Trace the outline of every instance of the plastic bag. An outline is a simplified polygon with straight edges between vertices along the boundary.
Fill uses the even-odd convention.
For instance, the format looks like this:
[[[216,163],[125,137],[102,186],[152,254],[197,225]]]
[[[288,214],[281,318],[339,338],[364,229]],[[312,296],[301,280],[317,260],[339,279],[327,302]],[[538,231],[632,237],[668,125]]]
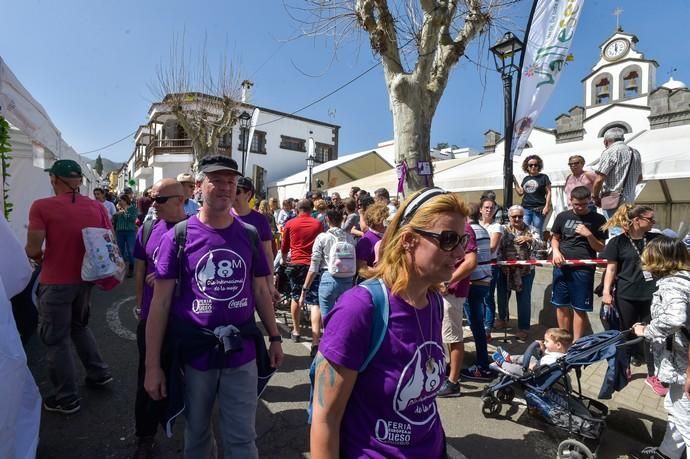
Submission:
[[[82,234],[85,250],[81,271],[81,279],[88,282],[93,282],[103,289],[108,290],[113,288],[119,284],[123,279],[125,275],[126,267],[124,260],[121,255],[111,229],[90,227],[82,229]]]

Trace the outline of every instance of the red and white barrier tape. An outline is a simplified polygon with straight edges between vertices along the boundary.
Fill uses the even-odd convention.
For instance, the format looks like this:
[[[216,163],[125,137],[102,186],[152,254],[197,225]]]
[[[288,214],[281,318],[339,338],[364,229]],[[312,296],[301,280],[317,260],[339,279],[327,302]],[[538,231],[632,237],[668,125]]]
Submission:
[[[520,266],[524,265],[535,266],[544,266],[553,265],[553,260],[507,260],[503,261],[497,261],[490,264],[501,266]],[[607,259],[570,259],[572,260],[567,260],[562,265],[572,266],[581,265],[603,265],[607,264]]]

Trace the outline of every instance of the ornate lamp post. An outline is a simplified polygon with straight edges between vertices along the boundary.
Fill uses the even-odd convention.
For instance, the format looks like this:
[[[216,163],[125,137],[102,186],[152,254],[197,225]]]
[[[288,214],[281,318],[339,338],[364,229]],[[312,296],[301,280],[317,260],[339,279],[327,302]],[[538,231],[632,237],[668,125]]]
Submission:
[[[241,172],[244,177],[245,174],[245,167],[247,154],[249,147],[249,139],[248,137],[251,120],[251,116],[248,112],[244,111],[238,116],[239,120],[240,128],[243,134],[242,149],[242,159]]]
[[[503,82],[504,106],[504,185],[503,189],[504,199],[503,205],[505,210],[504,214],[507,218],[507,211],[513,204],[513,194],[512,190],[513,174],[513,164],[511,156],[512,144],[513,120],[512,83],[513,75],[518,69],[519,60],[516,61],[516,56],[523,50],[523,44],[512,32],[506,32],[500,40],[494,45],[490,49],[493,54],[496,67],[501,74]]]

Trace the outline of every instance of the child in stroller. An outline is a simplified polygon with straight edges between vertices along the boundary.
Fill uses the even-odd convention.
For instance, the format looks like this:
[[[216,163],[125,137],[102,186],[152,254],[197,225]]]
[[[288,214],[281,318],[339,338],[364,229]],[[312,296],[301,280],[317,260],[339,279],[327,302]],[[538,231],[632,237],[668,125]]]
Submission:
[[[563,357],[570,347],[573,339],[571,334],[566,330],[558,328],[549,328],[545,332],[543,341],[535,341],[538,342],[540,358],[538,358],[533,355],[529,355],[529,363],[525,369],[524,360],[525,356],[521,355],[511,355],[499,346],[493,356],[494,362],[490,365],[494,370],[516,376],[524,376],[526,370],[533,371],[539,366],[550,365],[555,363],[561,357]]]
[[[622,389],[628,382],[625,373],[627,366],[625,359],[626,352],[620,348],[636,344],[641,338],[626,340],[631,334],[631,329],[624,332],[612,330],[583,337],[574,342],[565,354],[549,365],[537,365],[529,372],[530,358],[540,344],[536,341],[528,347],[522,359],[523,375],[517,376],[504,371],[498,378],[486,387],[482,396],[482,413],[488,417],[497,417],[501,413],[502,403],[511,404],[518,390],[526,403],[528,412],[544,421],[548,424],[566,432],[568,437],[559,444],[558,459],[586,458],[590,459],[595,458],[599,440],[605,428],[608,409],[603,403],[583,395],[580,380],[581,368],[600,361],[607,361],[608,367],[598,398],[603,399],[611,398],[611,394]],[[573,388],[569,376],[570,370],[574,370],[577,389]]]

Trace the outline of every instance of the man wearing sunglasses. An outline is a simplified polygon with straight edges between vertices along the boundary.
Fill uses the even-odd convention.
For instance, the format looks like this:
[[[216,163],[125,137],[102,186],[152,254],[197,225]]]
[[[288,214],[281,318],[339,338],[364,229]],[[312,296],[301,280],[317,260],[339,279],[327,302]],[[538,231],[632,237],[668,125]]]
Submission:
[[[196,215],[199,209],[199,203],[194,200],[193,198],[196,187],[196,183],[193,175],[189,173],[182,173],[177,176],[177,180],[182,186],[184,190],[184,209],[187,216]]]
[[[162,238],[178,222],[187,218],[184,210],[185,192],[181,183],[171,178],[166,178],[155,183],[150,192],[152,207],[156,210],[157,219],[144,222],[138,232],[134,248],[135,268],[136,314],[139,319],[136,333],[139,361],[136,397],[135,402],[135,432],[138,441],[136,457],[149,457],[154,447],[154,439],[161,414],[164,407],[160,401],[152,400],[144,388],[146,346],[145,341],[146,324],[153,292],[158,253]]]

